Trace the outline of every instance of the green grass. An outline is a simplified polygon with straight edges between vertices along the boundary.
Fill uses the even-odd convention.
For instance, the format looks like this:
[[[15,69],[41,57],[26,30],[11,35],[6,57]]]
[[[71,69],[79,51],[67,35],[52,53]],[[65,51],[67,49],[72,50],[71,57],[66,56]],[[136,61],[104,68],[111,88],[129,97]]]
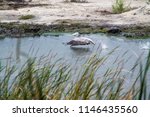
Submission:
[[[21,20],[27,20],[35,18],[35,16],[33,15],[23,15],[18,19]]]
[[[101,100],[120,100],[124,99],[126,100],[131,99],[133,100],[150,99],[150,93],[147,88],[147,84],[148,73],[150,66],[150,52],[148,55],[146,60],[146,64],[136,62],[131,71],[133,72],[139,68],[139,72],[136,74],[136,78],[132,85],[127,89],[124,87],[127,76],[122,75],[124,68],[116,62],[114,62],[114,67],[110,67],[103,73],[99,73],[103,68],[103,66],[107,60],[108,57],[112,57],[110,52],[108,55],[102,56],[98,54],[94,54],[83,63],[80,67],[80,69],[75,70],[75,66],[68,64],[62,59],[57,59],[52,56],[49,58],[42,58],[38,60],[36,59],[28,59],[26,63],[22,67],[18,69],[17,66],[11,65],[9,62],[5,67],[0,63],[0,100],[6,99],[29,100],[34,99],[34,100],[38,99],[43,100],[88,100],[92,99]],[[78,80],[72,80],[76,78]]]
[[[112,6],[112,12],[116,14],[122,13],[130,10],[130,5],[126,6],[125,1],[123,0],[115,0],[115,2]]]

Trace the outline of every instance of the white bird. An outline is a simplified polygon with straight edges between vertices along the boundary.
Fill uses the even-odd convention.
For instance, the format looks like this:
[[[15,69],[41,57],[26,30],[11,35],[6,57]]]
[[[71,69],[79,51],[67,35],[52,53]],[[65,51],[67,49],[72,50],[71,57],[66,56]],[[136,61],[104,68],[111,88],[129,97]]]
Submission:
[[[66,45],[76,46],[81,45],[85,45],[94,44],[95,46],[95,43],[89,38],[85,37],[81,37],[79,33],[77,32],[72,35],[74,36],[78,36],[76,37],[70,41],[66,43],[68,44]]]

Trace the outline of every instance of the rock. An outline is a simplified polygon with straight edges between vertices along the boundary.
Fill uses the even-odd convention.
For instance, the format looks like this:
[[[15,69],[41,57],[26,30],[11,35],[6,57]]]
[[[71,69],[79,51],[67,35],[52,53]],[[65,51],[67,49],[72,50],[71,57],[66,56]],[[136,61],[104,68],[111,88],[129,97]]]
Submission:
[[[136,33],[123,33],[123,37],[124,36],[128,38],[141,38],[146,36],[144,35],[148,35],[147,34],[140,32]]]
[[[111,28],[107,30],[107,33],[115,34],[120,33],[122,32],[120,28],[116,27],[111,27]]]

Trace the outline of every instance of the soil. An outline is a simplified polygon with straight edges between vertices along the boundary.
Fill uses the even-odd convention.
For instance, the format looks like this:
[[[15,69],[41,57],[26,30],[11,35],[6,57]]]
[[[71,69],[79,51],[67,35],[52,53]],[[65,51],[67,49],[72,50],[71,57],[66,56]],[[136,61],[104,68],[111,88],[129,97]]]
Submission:
[[[39,34],[46,31],[67,31],[71,32],[78,31],[85,33],[96,32],[115,32],[110,30],[120,30],[117,32],[124,32],[124,35],[130,37],[146,36],[150,36],[150,6],[146,1],[142,0],[126,0],[126,1],[125,5],[130,6],[131,10],[120,14],[116,14],[112,13],[112,3],[113,5],[115,0],[104,0],[106,1],[98,0],[88,0],[88,2],[84,3],[68,3],[63,1],[65,0],[32,0],[32,2],[26,2],[17,4],[12,2],[6,3],[1,4],[0,17],[0,34],[3,35],[14,35],[8,33],[13,33],[12,29],[14,29],[14,33],[18,32],[18,34],[26,33],[26,31],[20,31],[17,27],[21,27],[18,25],[23,25],[26,30],[34,28],[33,33],[41,32]],[[34,15],[35,17],[36,18],[25,20],[20,20],[20,17],[27,15]],[[35,29],[38,25],[39,31]],[[15,29],[12,27],[15,26]]]

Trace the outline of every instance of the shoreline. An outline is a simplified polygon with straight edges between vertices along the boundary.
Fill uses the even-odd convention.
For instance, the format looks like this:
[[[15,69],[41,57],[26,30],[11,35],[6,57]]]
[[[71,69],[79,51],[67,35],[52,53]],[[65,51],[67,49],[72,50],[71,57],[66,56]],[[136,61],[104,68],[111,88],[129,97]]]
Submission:
[[[7,37],[16,37],[14,38],[21,37],[27,37],[36,36],[40,36],[45,33],[54,33],[65,32],[63,33],[72,32],[78,32],[82,34],[99,33],[104,33],[112,35],[121,35],[125,37],[133,39],[146,38],[150,37],[150,26],[144,25],[122,25],[104,24],[103,23],[98,25],[91,23],[84,23],[79,21],[65,20],[60,20],[60,22],[55,24],[48,24],[50,25],[44,24],[40,24],[30,23],[32,24],[26,23],[17,23],[19,22],[4,23],[0,22],[0,37],[1,39]]]
[[[147,4],[146,1],[140,0],[126,0],[127,5],[130,3],[131,10],[120,14],[112,14],[112,7],[113,1],[107,0],[100,2],[97,0],[90,0],[86,3],[64,3],[63,0],[42,0],[44,1],[38,0],[32,0],[32,2],[21,4],[20,5],[9,3],[9,7],[4,5],[0,6],[5,9],[0,11],[0,38],[7,37],[14,37],[35,36],[39,36],[44,33],[55,32],[69,32],[92,33],[106,33],[122,35],[129,38],[141,38],[150,37],[150,4]],[[28,16],[29,15],[33,17],[29,19],[21,19],[22,16]]]

